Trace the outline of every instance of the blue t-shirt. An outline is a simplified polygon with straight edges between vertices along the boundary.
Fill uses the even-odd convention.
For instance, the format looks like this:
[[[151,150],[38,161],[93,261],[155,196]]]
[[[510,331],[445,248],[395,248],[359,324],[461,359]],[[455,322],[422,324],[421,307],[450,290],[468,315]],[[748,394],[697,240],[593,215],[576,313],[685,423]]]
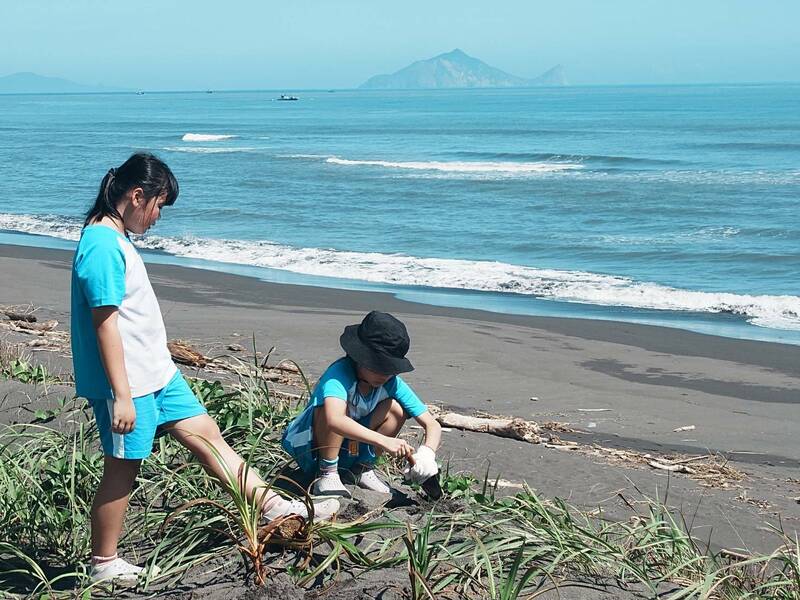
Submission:
[[[303,470],[309,472],[317,467],[313,455],[313,416],[315,408],[323,406],[326,398],[337,398],[347,403],[347,415],[355,420],[360,421],[372,412],[383,399],[394,398],[411,418],[416,418],[428,410],[426,406],[400,376],[394,376],[381,386],[373,389],[364,397],[358,390],[358,381],[354,363],[349,357],[343,357],[329,366],[315,387],[306,407],[289,425],[284,433],[282,444],[285,450],[294,457]]]
[[[409,386],[398,376],[394,376],[381,386],[373,389],[365,397],[358,391],[358,381],[355,366],[351,359],[344,357],[330,365],[320,379],[313,392],[309,403],[315,406],[322,406],[326,397],[339,398],[347,403],[347,415],[355,420],[359,420],[373,411],[381,401],[387,398],[393,398],[400,404],[408,415],[413,418],[425,412],[427,408]]]
[[[93,399],[108,399],[114,397],[100,357],[95,329],[92,320],[92,309],[104,306],[118,307],[117,325],[122,343],[124,362],[132,396],[140,397],[162,389],[175,376],[176,369],[166,345],[166,333],[158,303],[149,281],[143,261],[131,242],[124,235],[105,225],[93,225],[84,228],[73,261],[71,288],[71,334],[73,361],[77,395]]]

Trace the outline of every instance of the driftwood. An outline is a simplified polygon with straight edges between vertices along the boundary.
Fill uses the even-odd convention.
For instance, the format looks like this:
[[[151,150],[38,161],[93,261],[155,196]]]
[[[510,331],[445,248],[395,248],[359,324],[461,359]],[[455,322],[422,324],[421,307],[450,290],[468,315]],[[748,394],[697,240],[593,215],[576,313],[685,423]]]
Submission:
[[[571,429],[566,424],[555,422],[538,423],[517,418],[498,417],[491,415],[470,416],[429,407],[431,414],[443,426],[470,431],[480,432],[535,444],[541,444],[547,448],[575,452],[588,456],[601,458],[611,463],[623,463],[629,465],[645,466],[654,469],[683,474],[707,487],[728,488],[736,485],[745,478],[744,474],[728,465],[725,459],[712,454],[697,456],[673,455],[657,456],[632,450],[627,450],[604,447],[597,444],[586,445],[573,441],[563,441],[551,432],[582,433]]]
[[[538,423],[518,418],[506,418],[491,416],[468,416],[453,412],[442,412],[431,407],[431,413],[442,426],[463,430],[486,433],[502,437],[538,444],[552,440],[554,436],[543,433],[542,428]]]
[[[210,361],[209,359],[189,344],[181,340],[171,340],[166,344],[173,358],[178,363],[201,368],[205,367]]]
[[[648,461],[648,465],[655,469],[664,470],[672,472],[677,472],[689,474],[693,474],[696,472],[691,468],[684,464],[672,463],[668,464],[653,460]]]
[[[32,323],[37,321],[37,317],[31,313],[21,313],[7,310],[3,312],[9,320],[16,321],[20,321],[25,322]]]
[[[167,346],[174,361],[181,364],[197,368],[218,372],[228,371],[241,374],[249,372],[252,367],[248,367],[242,360],[227,361],[214,358],[205,355],[186,341],[176,339],[168,341]],[[297,380],[300,374],[300,369],[291,361],[285,360],[275,366],[262,366],[260,377],[269,382],[291,385],[299,383]],[[232,350],[231,345],[227,349]]]
[[[4,320],[0,322],[0,328],[11,331],[39,337],[44,337],[48,340],[48,344],[55,349],[65,349],[68,344],[68,333],[65,331],[60,331],[56,330],[58,322],[54,320],[38,323],[33,322]]]
[[[22,321],[16,321],[15,325],[18,330],[25,330],[37,332],[49,332],[55,329],[58,325],[58,321],[54,320],[49,320],[41,323],[37,323],[34,321],[29,321],[26,320]]]
[[[299,374],[300,370],[294,362],[285,360],[275,366],[269,368]]]

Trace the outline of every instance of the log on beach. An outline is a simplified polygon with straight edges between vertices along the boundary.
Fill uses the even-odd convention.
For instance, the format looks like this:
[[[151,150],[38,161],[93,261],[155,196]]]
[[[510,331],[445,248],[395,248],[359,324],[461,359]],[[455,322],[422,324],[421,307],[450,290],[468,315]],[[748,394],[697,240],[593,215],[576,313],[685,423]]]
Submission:
[[[551,436],[542,436],[540,426],[535,422],[517,418],[485,417],[474,417],[452,412],[443,412],[432,410],[432,414],[442,426],[463,430],[487,433],[501,437],[509,438],[536,444],[546,441],[550,441]]]

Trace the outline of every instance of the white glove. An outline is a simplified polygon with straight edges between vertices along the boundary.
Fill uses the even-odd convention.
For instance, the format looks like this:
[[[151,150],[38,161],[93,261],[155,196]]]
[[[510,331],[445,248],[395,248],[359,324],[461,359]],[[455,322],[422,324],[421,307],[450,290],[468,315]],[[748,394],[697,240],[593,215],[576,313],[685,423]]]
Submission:
[[[422,444],[412,456],[414,462],[414,466],[408,466],[402,472],[406,480],[416,483],[421,483],[436,475],[439,471],[434,450]]]

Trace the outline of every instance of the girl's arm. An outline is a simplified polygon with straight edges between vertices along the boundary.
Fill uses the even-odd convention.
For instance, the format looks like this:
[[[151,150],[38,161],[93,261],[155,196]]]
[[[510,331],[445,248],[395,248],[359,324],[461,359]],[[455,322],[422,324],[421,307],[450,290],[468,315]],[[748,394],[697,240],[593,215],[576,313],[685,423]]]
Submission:
[[[121,338],[117,324],[118,310],[117,306],[103,306],[92,309],[92,319],[96,334],[100,356],[113,393],[114,399],[112,421],[112,432],[124,434],[133,430],[135,424],[136,414],[124,361],[123,348]]]
[[[415,418],[417,423],[425,429],[425,438],[424,445],[428,447],[435,452],[438,449],[441,442],[441,434],[442,432],[440,424],[435,420],[429,411],[426,411]]]
[[[377,447],[394,456],[409,456],[413,453],[413,449],[405,440],[386,436],[363,426],[346,414],[346,403],[338,398],[325,398],[323,409],[326,420],[331,430],[345,438],[370,444]]]

